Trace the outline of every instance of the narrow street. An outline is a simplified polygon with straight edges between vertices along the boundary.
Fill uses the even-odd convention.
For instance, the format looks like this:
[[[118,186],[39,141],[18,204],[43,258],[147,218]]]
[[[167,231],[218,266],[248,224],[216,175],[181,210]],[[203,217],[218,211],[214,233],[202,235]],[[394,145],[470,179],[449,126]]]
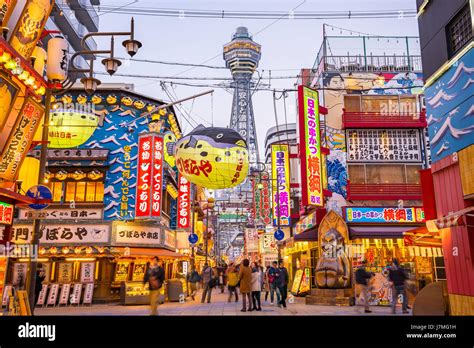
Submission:
[[[258,316],[277,316],[314,315],[321,316],[344,315],[391,315],[391,311],[389,307],[374,307],[370,309],[374,312],[369,314],[363,313],[363,308],[359,306],[347,307],[307,305],[304,302],[304,298],[295,297],[293,303],[289,303],[286,310],[270,304],[270,302],[262,302],[262,312],[240,312],[242,304],[240,295],[239,298],[239,303],[231,302],[227,303],[227,293],[222,294],[219,292],[214,291],[212,295],[212,299],[210,304],[200,302],[201,291],[196,297],[196,301],[192,301],[189,297],[185,303],[169,302],[159,306],[159,315],[176,316],[202,316],[206,315],[217,316],[237,315]],[[97,315],[114,316],[143,316],[149,314],[149,307],[144,305],[136,306],[124,306],[117,304],[100,304],[102,305],[82,306],[54,307],[46,308],[36,308],[35,315],[40,316],[81,316],[88,315],[93,316]],[[398,315],[401,315],[401,308],[398,308]]]

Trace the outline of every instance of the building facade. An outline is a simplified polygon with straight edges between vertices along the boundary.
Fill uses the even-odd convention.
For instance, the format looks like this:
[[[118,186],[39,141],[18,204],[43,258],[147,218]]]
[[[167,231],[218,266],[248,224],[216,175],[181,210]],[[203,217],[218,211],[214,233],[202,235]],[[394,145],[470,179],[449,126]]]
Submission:
[[[474,111],[474,88],[472,75],[474,67],[473,18],[473,1],[455,0],[447,2],[439,1],[424,1],[418,0],[418,17],[424,73],[426,81],[425,89],[429,136],[432,154],[432,165],[423,182],[427,193],[424,197],[424,205],[432,207],[428,226],[441,234],[446,266],[447,289],[449,294],[450,313],[454,315],[474,315],[474,248],[473,211],[474,183],[472,164],[474,160],[474,138],[472,134],[474,127],[473,115]]]

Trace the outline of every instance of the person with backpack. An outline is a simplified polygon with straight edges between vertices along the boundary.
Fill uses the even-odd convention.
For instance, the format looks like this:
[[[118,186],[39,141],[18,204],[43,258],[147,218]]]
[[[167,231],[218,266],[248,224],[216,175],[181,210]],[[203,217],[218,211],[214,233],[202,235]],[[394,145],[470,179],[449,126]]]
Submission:
[[[276,291],[277,300],[277,303],[280,303],[280,293],[278,289],[277,285],[275,282],[276,276],[278,272],[278,264],[275,260],[267,271],[267,276],[270,287],[270,293],[271,305],[275,304],[274,303],[274,295]]]
[[[152,260],[149,268],[144,278],[144,285],[147,281],[149,283],[150,303],[150,307],[151,311],[150,315],[158,315],[158,308],[159,296],[160,290],[164,282],[165,275],[164,270],[159,262],[159,258],[155,256]]]
[[[207,303],[210,303],[211,299],[212,289],[213,288],[217,285],[217,273],[214,269],[210,267],[208,263],[205,263],[201,276],[203,289],[203,295],[202,293],[201,303],[204,303],[207,294]]]
[[[391,268],[389,270],[389,279],[392,284],[392,314],[396,314],[396,308],[398,296],[400,293],[402,296],[402,310],[404,314],[408,313],[408,301],[405,283],[408,277],[405,271],[399,264],[398,259],[393,259]]]
[[[228,300],[229,304],[231,301],[233,293],[235,296],[235,302],[238,302],[238,287],[239,279],[238,277],[239,275],[233,263],[231,263],[227,269],[226,274],[228,289],[229,293]]]
[[[355,278],[356,284],[360,287],[362,296],[363,296],[365,313],[370,313],[372,312],[369,307],[369,296],[370,288],[369,283],[370,279],[375,275],[366,271],[366,266],[367,262],[368,261],[364,260],[362,262],[362,266],[357,269],[355,273]]]
[[[196,270],[194,267],[190,274],[188,274],[188,281],[190,285],[191,293],[190,295],[193,301],[195,300],[195,296],[197,292],[197,286],[198,284],[201,280],[201,278],[199,274]]]

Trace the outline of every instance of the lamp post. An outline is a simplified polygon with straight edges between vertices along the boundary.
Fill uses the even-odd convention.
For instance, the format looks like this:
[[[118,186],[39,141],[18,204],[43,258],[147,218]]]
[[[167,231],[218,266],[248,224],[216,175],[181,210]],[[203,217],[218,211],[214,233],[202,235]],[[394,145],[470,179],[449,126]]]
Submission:
[[[114,36],[130,36],[130,40],[125,40],[123,44],[130,56],[134,56],[142,45],[140,42],[134,39],[134,20],[132,17],[131,22],[131,32],[113,32],[91,33],[84,36],[81,43],[84,50],[76,52],[71,58],[71,62],[68,77],[60,89],[53,90],[49,88],[46,89],[45,98],[45,107],[41,146],[38,181],[38,185],[44,183],[44,178],[46,169],[48,142],[49,123],[51,104],[51,97],[56,94],[61,94],[66,92],[72,88],[77,78],[77,74],[81,72],[88,72],[90,76],[81,79],[85,90],[89,94],[93,93],[101,82],[93,77],[93,69],[94,55],[99,54],[110,54],[110,57],[102,61],[109,74],[113,75],[121,64],[119,60],[114,57]],[[34,314],[37,264],[37,260],[30,254],[27,280],[26,286],[31,314]],[[87,39],[94,36],[111,36],[111,46],[110,50],[102,50],[90,51],[85,49],[85,43]],[[37,252],[39,248],[39,236],[41,220],[35,217],[33,224],[32,239],[32,250]],[[81,69],[76,67],[74,63],[74,59],[79,56],[87,56],[92,56],[88,59],[89,63],[89,69]],[[76,76],[71,77],[72,73]]]

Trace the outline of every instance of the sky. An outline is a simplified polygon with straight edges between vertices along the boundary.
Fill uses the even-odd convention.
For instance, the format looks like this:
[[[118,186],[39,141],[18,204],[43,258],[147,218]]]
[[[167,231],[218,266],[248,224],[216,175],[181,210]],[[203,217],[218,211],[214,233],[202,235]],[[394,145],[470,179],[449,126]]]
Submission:
[[[228,43],[237,26],[246,26],[256,42],[262,45],[262,55],[258,69],[263,71],[266,77],[270,69],[272,76],[295,76],[290,79],[273,80],[270,87],[280,89],[293,89],[299,69],[312,67],[322,42],[323,23],[365,33],[387,36],[418,36],[417,18],[404,18],[384,19],[318,19],[304,20],[284,18],[280,20],[186,18],[186,9],[212,10],[267,11],[289,11],[301,4],[295,11],[347,11],[416,9],[416,0],[305,0],[224,0],[214,1],[202,0],[144,1],[140,0],[129,7],[145,7],[179,9],[184,11],[184,18],[135,15],[136,38],[144,45],[134,58],[175,62],[224,66],[222,51],[224,44]],[[215,93],[181,104],[194,120],[188,120],[193,125],[197,123],[225,127],[229,124],[232,104],[232,94],[224,88],[215,88]],[[231,78],[230,71],[222,69],[209,69],[146,63],[127,60],[117,73],[162,76]],[[264,141],[267,130],[276,124],[273,103],[273,93],[268,91],[258,91],[252,96],[260,154],[264,154]],[[162,89],[157,79],[97,76],[104,82],[123,83],[134,83],[136,92],[161,100],[170,101],[169,97]],[[131,15],[100,12],[100,31],[128,31]],[[174,99],[187,97],[211,89],[210,87],[194,87],[173,85],[170,89]],[[290,92],[286,100],[288,122],[296,122],[296,93]],[[185,134],[194,128],[183,118],[190,118],[178,109],[178,119]],[[282,98],[277,101],[278,124],[286,123]],[[102,5],[126,6],[132,0],[101,0]],[[117,38],[115,54],[119,57],[128,57]],[[108,49],[108,39],[97,38],[99,49]],[[192,83],[202,83],[199,81],[180,81]],[[329,34],[340,34],[337,29]],[[206,81],[213,84],[221,81]]]

